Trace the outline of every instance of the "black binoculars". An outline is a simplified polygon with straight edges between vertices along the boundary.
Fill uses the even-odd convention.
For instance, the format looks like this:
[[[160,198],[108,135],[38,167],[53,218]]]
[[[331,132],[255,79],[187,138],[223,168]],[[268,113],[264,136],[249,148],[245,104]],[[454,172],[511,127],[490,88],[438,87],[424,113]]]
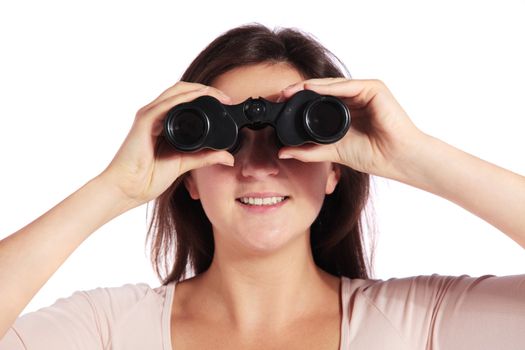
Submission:
[[[164,138],[179,151],[192,152],[205,148],[233,151],[240,142],[239,130],[244,127],[257,130],[269,125],[275,129],[278,139],[282,145],[291,146],[296,146],[309,142],[324,144],[334,143],[343,137],[350,126],[350,114],[346,104],[336,97],[325,95],[320,95],[310,90],[302,90],[293,95],[288,101],[277,103],[271,102],[263,98],[250,98],[238,105],[225,105],[215,98],[210,96],[202,96],[190,102],[180,104],[174,107],[168,112],[164,122]]]

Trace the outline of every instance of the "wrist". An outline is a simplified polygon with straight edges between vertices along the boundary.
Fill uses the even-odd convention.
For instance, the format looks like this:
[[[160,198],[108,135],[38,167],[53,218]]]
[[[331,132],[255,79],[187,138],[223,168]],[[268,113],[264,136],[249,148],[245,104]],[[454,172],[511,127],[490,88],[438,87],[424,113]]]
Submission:
[[[393,157],[391,164],[390,178],[418,188],[433,192],[432,190],[433,184],[433,175],[438,170],[438,165],[442,164],[443,158],[447,150],[447,144],[429,135],[422,132],[418,132],[410,137],[404,138],[398,150],[397,155]]]
[[[86,185],[86,187],[90,188],[93,192],[98,197],[106,203],[111,212],[113,217],[117,216],[142,204],[130,198],[124,193],[116,180],[112,179],[111,175],[104,172],[89,181]]]

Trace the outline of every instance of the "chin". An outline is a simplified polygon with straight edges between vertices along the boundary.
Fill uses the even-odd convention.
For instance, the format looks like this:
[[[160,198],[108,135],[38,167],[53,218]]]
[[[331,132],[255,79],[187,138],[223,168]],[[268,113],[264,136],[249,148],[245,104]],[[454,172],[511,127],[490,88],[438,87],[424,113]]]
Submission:
[[[271,230],[258,230],[246,231],[237,238],[237,240],[248,253],[261,254],[269,254],[274,253],[293,244],[297,244],[309,231],[302,231],[302,233],[293,233],[281,229]]]

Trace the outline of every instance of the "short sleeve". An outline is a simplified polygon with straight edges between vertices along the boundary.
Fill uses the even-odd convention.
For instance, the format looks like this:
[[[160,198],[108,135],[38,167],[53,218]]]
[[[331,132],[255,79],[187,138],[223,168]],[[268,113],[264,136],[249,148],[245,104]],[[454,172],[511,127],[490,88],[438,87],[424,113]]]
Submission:
[[[52,305],[19,317],[0,342],[0,350],[51,350],[88,350],[108,349],[112,344],[112,333],[122,320],[143,300],[146,295],[151,294],[151,288],[145,284],[130,285],[116,288],[99,288],[88,291],[77,291],[67,298],[60,298]]]
[[[402,336],[411,349],[431,349],[435,350],[462,349],[491,350],[495,349],[518,350],[525,350],[525,275],[507,276],[500,277],[492,276],[473,277],[467,276],[456,277],[434,275],[400,279],[396,279],[370,284],[361,290],[364,296],[377,307]]]
[[[479,278],[464,277],[452,280],[441,302],[436,305],[437,309],[431,335],[434,349],[492,349],[521,350],[525,349],[525,275],[504,277],[486,276]]]
[[[1,339],[0,340],[0,350],[25,350],[27,349],[24,344],[22,340],[13,328],[10,328],[3,338]]]
[[[0,342],[0,350],[23,350],[54,349],[59,350],[72,349],[94,349],[92,350],[103,349],[103,332],[92,302],[86,292],[75,292],[71,297],[59,299],[51,306],[24,315],[18,318],[6,335]]]

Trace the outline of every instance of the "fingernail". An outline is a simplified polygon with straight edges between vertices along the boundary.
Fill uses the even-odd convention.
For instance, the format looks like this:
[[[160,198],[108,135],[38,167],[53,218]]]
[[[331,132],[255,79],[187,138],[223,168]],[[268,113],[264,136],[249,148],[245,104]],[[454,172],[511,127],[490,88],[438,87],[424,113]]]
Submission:
[[[292,155],[284,153],[284,154],[279,155],[279,159],[289,159],[293,158]]]
[[[227,95],[224,93],[222,93],[222,98],[224,102],[231,102],[231,98]]]
[[[321,86],[322,85],[311,83],[307,83],[306,85],[305,83],[305,88],[311,89],[313,88],[317,88]]]
[[[284,91],[289,90],[293,88],[296,84],[292,84],[288,86],[281,91]]]

